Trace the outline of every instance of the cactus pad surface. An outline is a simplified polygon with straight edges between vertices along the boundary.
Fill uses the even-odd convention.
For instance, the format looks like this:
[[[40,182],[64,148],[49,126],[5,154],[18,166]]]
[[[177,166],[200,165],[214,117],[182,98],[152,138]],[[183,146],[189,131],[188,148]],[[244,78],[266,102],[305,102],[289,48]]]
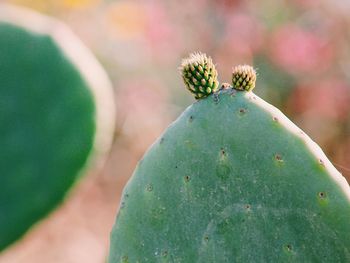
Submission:
[[[97,116],[101,114],[96,95],[91,83],[67,54],[68,49],[62,47],[62,43],[73,45],[75,54],[87,67],[98,68],[93,74],[100,75],[99,69],[96,65],[96,61],[87,55],[81,56],[81,52],[85,53],[85,48],[73,37],[68,29],[55,21],[28,11],[5,5],[0,5],[0,146],[0,251],[19,238],[36,222],[48,213],[62,201],[67,191],[74,183],[90,161],[92,155],[96,154],[101,143],[96,135],[101,129]],[[99,88],[108,92],[109,88],[108,79],[103,75]],[[104,134],[108,138],[104,146],[107,146],[111,134]],[[28,24],[31,28],[20,25],[21,23]],[[109,105],[111,98],[104,102]],[[42,31],[47,26],[48,32]],[[29,21],[21,21],[27,17]]]
[[[139,162],[133,175],[124,190],[119,212],[111,234],[110,263],[125,262],[350,262],[350,190],[347,182],[332,165],[317,145],[277,109],[250,92],[226,88],[198,101],[189,107],[163,134],[152,146]]]

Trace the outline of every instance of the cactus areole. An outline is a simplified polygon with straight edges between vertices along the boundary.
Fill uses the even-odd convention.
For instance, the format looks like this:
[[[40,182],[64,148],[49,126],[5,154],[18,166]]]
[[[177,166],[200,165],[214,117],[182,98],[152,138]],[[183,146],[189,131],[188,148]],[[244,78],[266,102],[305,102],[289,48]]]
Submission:
[[[251,92],[255,84],[256,73],[250,66],[240,66],[233,69],[233,87],[225,85],[219,90],[211,92],[186,109],[152,146],[138,164],[134,173],[124,190],[118,215],[111,235],[109,263],[124,262],[350,262],[350,189],[345,179],[333,166],[316,143],[312,140],[277,109]],[[192,60],[189,65],[182,67],[191,69],[191,75],[197,75],[190,67],[201,63]],[[188,88],[187,73],[182,72]],[[198,74],[203,74],[197,65]]]

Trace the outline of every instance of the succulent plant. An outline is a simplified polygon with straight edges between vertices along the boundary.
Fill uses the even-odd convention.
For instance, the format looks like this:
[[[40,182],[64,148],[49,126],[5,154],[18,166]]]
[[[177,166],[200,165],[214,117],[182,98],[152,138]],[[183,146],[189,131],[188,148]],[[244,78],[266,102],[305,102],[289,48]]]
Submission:
[[[55,20],[35,13],[29,10],[5,4],[0,4],[0,142],[0,251],[23,235],[32,225],[45,216],[64,199],[65,195],[81,174],[101,163],[103,154],[108,150],[112,138],[114,117],[114,106],[111,86],[107,76],[94,57],[66,26]]]
[[[236,67],[233,73],[233,87],[226,87],[202,98],[185,110],[181,115],[158,139],[139,162],[132,177],[124,189],[118,215],[111,234],[109,263],[122,262],[350,262],[350,188],[346,181],[325,156],[320,147],[278,110],[251,92],[255,84],[255,72],[250,66]]]

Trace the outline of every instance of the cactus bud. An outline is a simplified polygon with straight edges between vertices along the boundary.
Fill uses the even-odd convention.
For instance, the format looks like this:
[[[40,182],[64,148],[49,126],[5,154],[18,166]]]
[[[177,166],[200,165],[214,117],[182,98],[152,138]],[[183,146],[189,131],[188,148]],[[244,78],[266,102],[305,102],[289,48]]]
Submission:
[[[205,54],[198,52],[200,53],[193,53],[187,58],[183,59],[180,68],[181,74],[184,80],[185,85],[190,92],[194,94],[195,98],[198,99],[206,97],[217,90],[219,84],[217,78],[217,72],[211,58],[208,58]]]
[[[252,67],[248,65],[240,65],[233,68],[232,79],[233,87],[238,90],[252,91],[251,90],[255,88],[256,76],[256,72],[253,67]]]

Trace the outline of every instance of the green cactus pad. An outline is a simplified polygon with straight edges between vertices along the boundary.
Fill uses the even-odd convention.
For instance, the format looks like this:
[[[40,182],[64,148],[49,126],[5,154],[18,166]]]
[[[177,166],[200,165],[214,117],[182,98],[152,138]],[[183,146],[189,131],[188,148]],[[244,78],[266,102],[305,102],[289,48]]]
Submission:
[[[92,156],[106,151],[110,143],[113,124],[113,106],[110,113],[102,112],[99,100],[105,98],[104,102],[107,108],[113,103],[108,79],[93,57],[65,26],[56,21],[26,10],[6,5],[0,5],[0,150],[0,251],[24,234],[34,223],[47,214],[62,201],[67,191],[74,183],[90,161]],[[102,124],[99,119],[105,117],[104,121],[110,120],[112,124]],[[72,60],[79,60],[86,68],[82,68]],[[84,74],[88,72],[94,76],[87,79]],[[101,142],[101,132],[106,138]]]
[[[140,162],[124,190],[119,212],[111,234],[110,263],[125,262],[312,262],[350,262],[350,189],[346,181],[335,169],[318,146],[278,110],[252,93],[227,88],[194,103],[172,124],[147,152]]]

